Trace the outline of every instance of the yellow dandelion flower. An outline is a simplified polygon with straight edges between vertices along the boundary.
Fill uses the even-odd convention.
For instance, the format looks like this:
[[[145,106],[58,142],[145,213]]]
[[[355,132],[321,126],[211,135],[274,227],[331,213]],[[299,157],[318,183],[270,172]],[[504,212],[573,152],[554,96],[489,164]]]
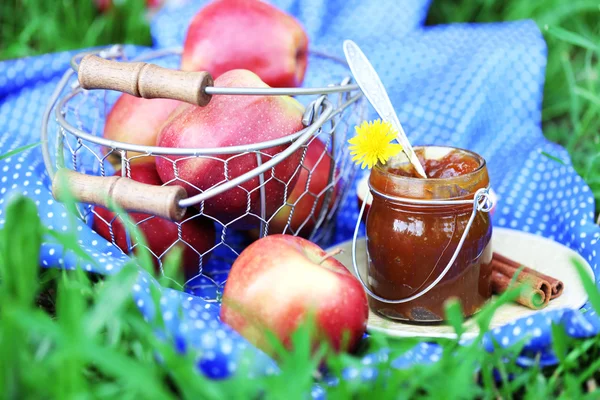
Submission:
[[[370,122],[365,121],[359,126],[355,126],[356,135],[348,141],[350,145],[350,153],[353,157],[352,160],[358,165],[362,163],[361,168],[367,167],[370,169],[379,162],[385,164],[389,158],[397,154],[402,150],[402,145],[395,143],[391,143],[396,137],[396,132],[389,122],[382,122],[380,119]]]

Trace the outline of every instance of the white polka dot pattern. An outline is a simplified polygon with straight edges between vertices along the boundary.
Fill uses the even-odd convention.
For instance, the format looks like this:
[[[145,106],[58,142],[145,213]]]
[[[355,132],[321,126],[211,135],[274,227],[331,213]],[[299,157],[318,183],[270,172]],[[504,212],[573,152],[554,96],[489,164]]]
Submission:
[[[311,38],[311,48],[340,56],[342,39],[351,38],[363,48],[380,74],[413,144],[446,144],[472,149],[487,159],[492,185],[500,197],[493,224],[543,235],[575,249],[597,270],[600,250],[600,229],[593,223],[594,203],[590,190],[572,168],[566,150],[545,140],[540,128],[542,91],[547,47],[533,22],[475,25],[455,25],[421,28],[430,1],[408,0],[381,2],[314,0],[280,0],[273,2],[298,18]],[[180,291],[162,289],[146,272],[141,272],[132,293],[134,300],[148,321],[156,315],[151,295],[152,286],[161,292],[160,312],[169,331],[160,333],[173,339],[180,351],[197,351],[199,368],[210,377],[221,378],[233,373],[241,363],[251,365],[253,374],[277,373],[276,364],[259,351],[250,352],[252,360],[245,356],[249,344],[220,321],[218,305]],[[65,52],[0,63],[0,151],[4,153],[20,146],[38,141],[44,107],[74,52]],[[0,225],[4,224],[4,199],[11,193],[20,192],[35,200],[44,224],[56,231],[77,230],[81,247],[93,260],[80,262],[85,270],[107,275],[116,272],[130,259],[82,222],[71,225],[63,207],[52,200],[39,146],[0,162]],[[565,310],[540,313],[494,330],[484,338],[483,346],[490,351],[495,345],[508,346],[524,338],[529,339],[520,363],[526,365],[532,361],[528,356],[540,351],[542,363],[550,364],[556,361],[550,349],[550,324],[563,323],[569,335],[581,338],[600,332],[600,320],[588,304],[584,312]],[[191,1],[181,5],[176,2],[159,12],[151,25],[156,47],[182,46],[186,24],[205,1]],[[41,264],[46,267],[74,268],[79,260],[55,242],[47,241],[42,247]],[[442,350],[436,345],[423,343],[392,362],[393,367],[401,368],[416,362],[429,363],[440,360]],[[335,241],[348,240],[357,217],[356,199],[350,196],[338,216]],[[363,369],[347,369],[345,379],[372,379],[375,375],[373,364],[387,360],[388,353],[383,351],[363,357]],[[326,83],[317,71],[309,68],[304,86],[320,86]],[[204,295],[215,287],[200,281],[194,293]],[[543,151],[565,160],[565,166],[545,157]],[[225,265],[214,278],[220,282],[226,279],[227,269]],[[129,57],[145,50],[126,45]],[[312,397],[324,397],[323,387],[315,386]]]

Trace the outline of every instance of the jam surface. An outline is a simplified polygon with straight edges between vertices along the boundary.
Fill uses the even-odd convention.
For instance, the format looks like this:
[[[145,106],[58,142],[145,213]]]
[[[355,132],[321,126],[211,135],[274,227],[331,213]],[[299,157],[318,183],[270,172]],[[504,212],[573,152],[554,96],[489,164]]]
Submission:
[[[432,180],[418,178],[411,165],[403,162],[400,167],[390,165],[372,169],[370,180],[373,191],[373,202],[367,217],[368,285],[375,294],[391,300],[406,298],[416,294],[428,286],[439,276],[453,256],[471,215],[472,205],[427,205],[410,203],[407,198],[432,200],[471,199],[477,190],[488,185],[488,176],[483,159],[473,153],[456,149],[428,160],[422,148],[415,149],[428,176]],[[373,311],[387,318],[419,322],[438,322],[444,320],[444,302],[450,298],[460,299],[465,317],[474,314],[491,296],[491,240],[492,227],[487,213],[479,213],[474,220],[461,251],[446,276],[431,290],[423,296],[408,302],[396,304],[381,302],[369,297],[369,304]]]
[[[449,178],[467,174],[476,170],[480,167],[480,163],[472,157],[468,157],[456,150],[452,150],[440,159],[429,159],[425,157],[425,150],[421,148],[415,150],[416,155],[424,169],[428,178]],[[412,165],[407,164],[406,166],[395,168],[389,168],[388,171],[394,174],[409,177],[420,178]]]

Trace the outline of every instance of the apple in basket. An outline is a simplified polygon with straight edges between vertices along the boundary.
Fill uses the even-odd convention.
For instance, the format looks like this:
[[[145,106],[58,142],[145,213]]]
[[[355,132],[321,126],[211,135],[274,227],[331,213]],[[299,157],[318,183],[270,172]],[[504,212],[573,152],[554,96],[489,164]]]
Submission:
[[[183,247],[182,261],[185,277],[190,278],[197,274],[200,260],[199,254],[206,252],[212,248],[215,242],[215,232],[214,223],[208,218],[201,216],[192,217],[196,214],[188,209],[181,225],[181,240],[179,240],[177,223],[161,218],[142,213],[128,213],[129,217],[135,222],[139,223],[139,227],[152,253],[158,257],[169,251],[173,243],[178,241],[178,245]],[[121,218],[115,218],[115,213],[97,205],[93,211],[98,215],[94,215],[93,229],[107,240],[111,241],[111,226],[115,242],[123,251],[127,253],[127,244],[124,226]],[[131,178],[136,181],[153,185],[162,185],[153,162],[142,162],[131,165]],[[131,237],[132,244],[136,244],[135,237]],[[208,254],[203,257],[203,263],[208,259]],[[116,171],[115,175],[120,175],[120,171]],[[133,249],[137,252],[138,246]]]
[[[354,350],[366,329],[368,310],[366,293],[357,279],[339,262],[313,243],[305,239],[289,235],[271,235],[260,239],[246,248],[234,262],[225,285],[222,301],[221,319],[252,343],[266,352],[271,353],[267,332],[274,334],[284,345],[289,346],[291,335],[308,316],[313,316],[319,338],[326,339],[334,350]]]
[[[207,106],[201,107],[185,104],[176,109],[172,118],[163,126],[157,141],[158,146],[182,148],[224,148],[237,145],[246,145],[281,138],[304,129],[302,119],[304,108],[298,101],[288,96],[215,95]],[[163,182],[183,186],[190,197],[225,181],[233,179],[258,167],[257,153],[238,154],[220,154],[209,157],[164,156],[156,159],[157,170]],[[204,202],[204,212],[225,224],[234,221],[237,228],[250,229],[257,226],[260,221],[257,216],[261,216],[260,178],[256,176],[221,194],[213,196]],[[303,150],[299,149],[265,173],[266,212],[267,218],[275,213],[285,200],[285,189],[294,185],[298,178],[298,170]],[[269,87],[255,74],[247,70],[232,70],[215,79],[215,87]],[[263,164],[289,146],[285,144],[261,150]],[[250,215],[243,217],[247,213],[248,205]]]
[[[169,99],[145,99],[126,94],[122,94],[115,103],[107,116],[103,134],[104,138],[126,143],[150,146],[154,146],[161,126],[165,123],[171,113],[181,102]],[[115,153],[109,157],[111,162],[118,161],[119,154]],[[137,158],[133,158],[131,162],[147,161],[149,159],[142,157]],[[127,156],[136,156],[135,152],[129,152]],[[109,150],[105,148],[105,153]]]
[[[181,69],[189,71],[208,71],[215,78],[227,71],[235,69],[247,69],[256,73],[264,82],[273,87],[296,87],[302,84],[307,65],[308,47],[308,39],[301,25],[291,16],[263,1],[255,0],[217,0],[207,5],[196,14],[188,28],[182,56]]]
[[[316,137],[308,145],[298,180],[286,202],[294,207],[286,206],[277,213],[269,223],[269,234],[283,233],[288,221],[290,212],[294,211],[290,223],[291,232],[288,227],[287,233],[296,233],[304,237],[310,235],[322,210],[327,193],[332,192],[328,201],[328,210],[333,206],[336,196],[337,185],[330,189],[330,176],[332,159],[324,143]]]

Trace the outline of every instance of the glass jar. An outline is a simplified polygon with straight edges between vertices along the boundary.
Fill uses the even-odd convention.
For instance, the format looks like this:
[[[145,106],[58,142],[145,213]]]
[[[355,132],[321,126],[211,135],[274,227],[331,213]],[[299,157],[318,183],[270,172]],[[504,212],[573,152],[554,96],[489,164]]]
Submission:
[[[450,147],[426,146],[414,150],[423,152],[425,160],[453,151],[463,160],[476,164],[475,169],[461,175],[444,178],[431,178],[425,179],[406,176],[400,173],[409,163],[403,155],[373,168],[369,179],[373,201],[368,213],[366,225],[368,260],[368,277],[367,284],[374,294],[389,300],[402,299],[412,296],[426,288],[440,275],[452,258],[473,211],[473,204],[431,204],[439,200],[473,200],[476,191],[490,185],[485,160],[474,152]],[[444,301],[453,297],[461,301],[465,317],[472,316],[491,296],[491,263],[492,253],[491,242],[492,228],[488,213],[477,212],[460,252],[445,276],[429,291],[414,300],[397,304],[386,303],[369,296],[369,305],[373,311],[386,318],[418,322],[434,322],[444,320]]]

